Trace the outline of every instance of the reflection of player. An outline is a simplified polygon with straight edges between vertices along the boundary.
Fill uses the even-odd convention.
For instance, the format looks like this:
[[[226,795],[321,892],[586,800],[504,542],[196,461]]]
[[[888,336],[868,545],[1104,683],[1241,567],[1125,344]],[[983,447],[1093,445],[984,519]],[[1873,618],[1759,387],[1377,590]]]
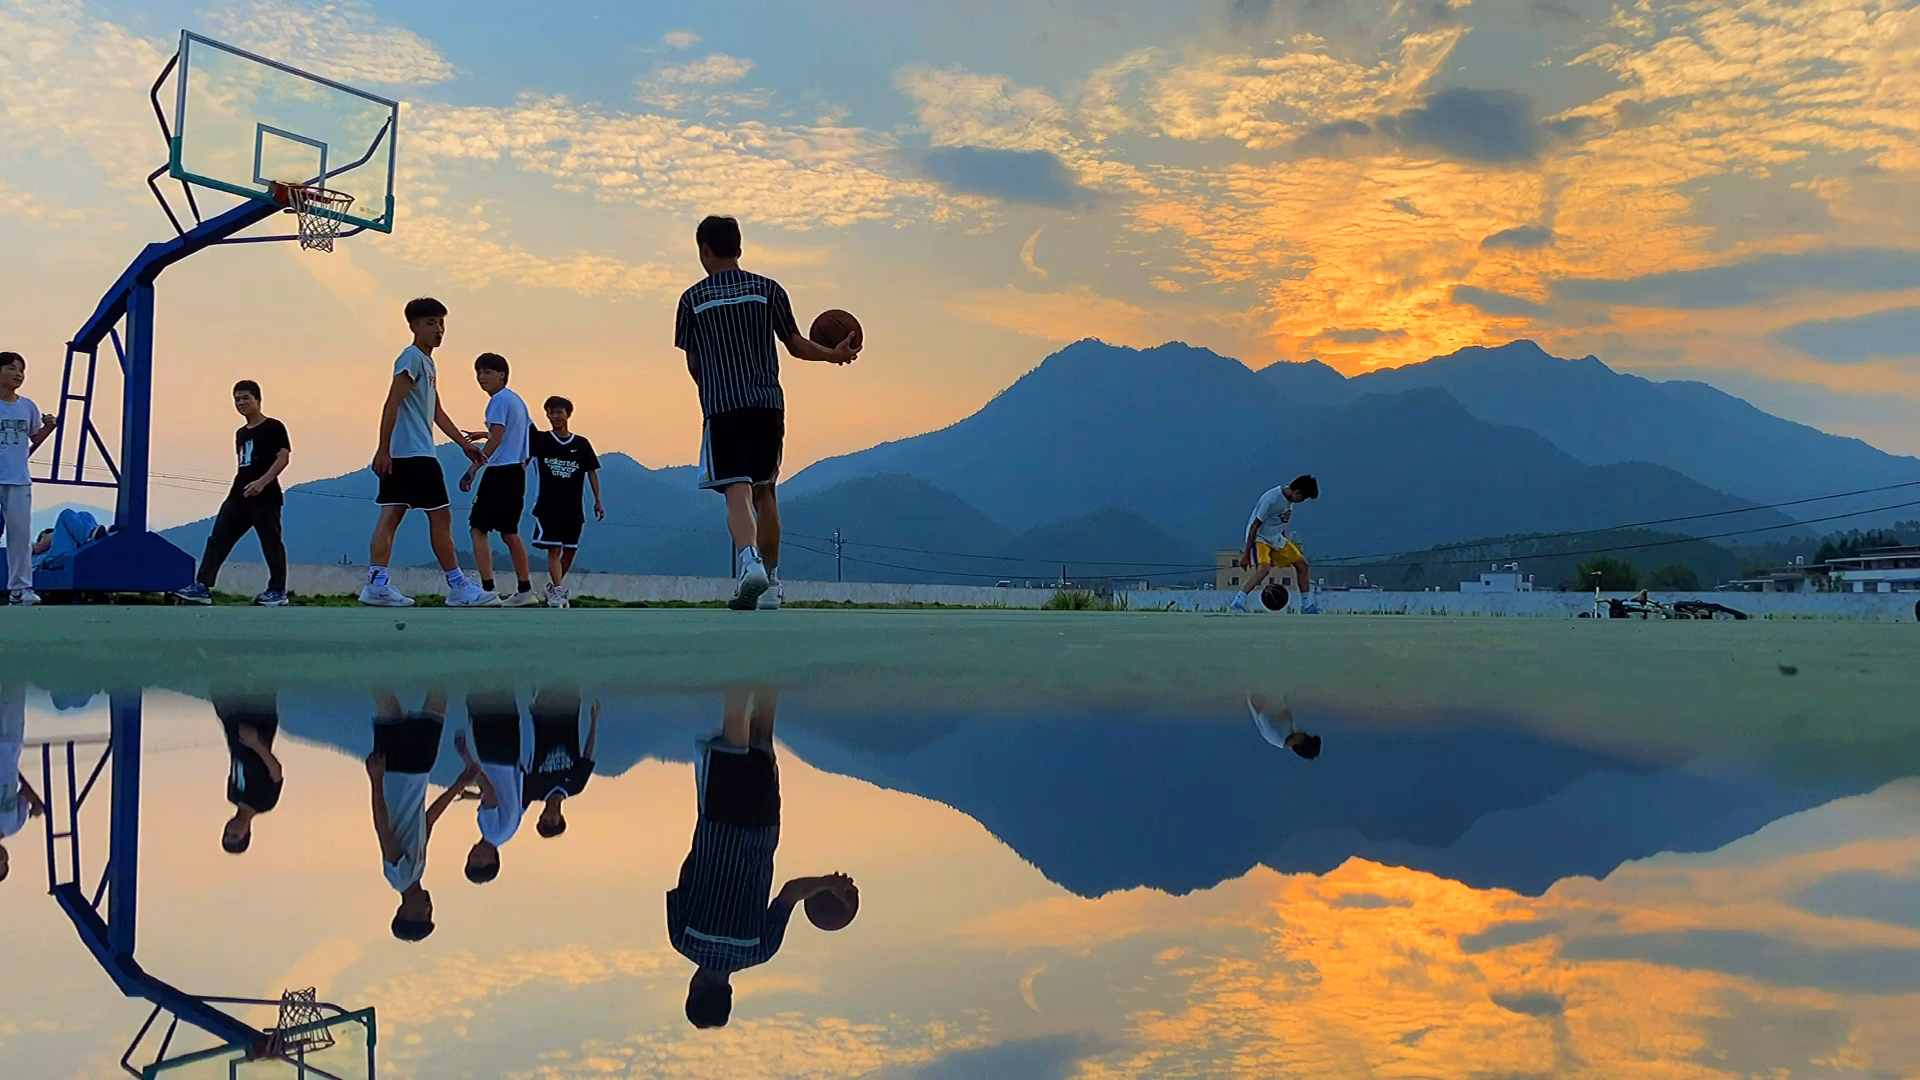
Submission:
[[[445,689],[430,690],[420,711],[405,714],[392,690],[376,691],[377,711],[374,720],[374,748],[365,761],[371,785],[373,822],[380,846],[384,877],[401,896],[391,928],[396,939],[419,942],[434,931],[432,897],[422,885],[431,833],[440,817],[476,774],[467,770],[428,807],[426,801],[429,774],[437,759],[447,700]]]
[[[1310,475],[1301,475],[1289,484],[1270,489],[1258,501],[1248,522],[1240,567],[1250,572],[1229,605],[1232,611],[1245,614],[1247,597],[1257,590],[1273,568],[1293,566],[1303,604],[1303,613],[1319,614],[1319,608],[1310,591],[1307,559],[1292,538],[1291,525],[1294,504],[1318,497],[1319,491],[1316,479]]]
[[[275,810],[285,786],[282,765],[271,749],[278,730],[277,701],[272,691],[250,693],[215,691],[212,704],[224,730],[230,759],[227,799],[236,810],[223,829],[222,848],[233,855],[246,852],[250,846],[254,817]]]
[[[24,750],[26,686],[22,683],[0,685],[0,841],[19,832],[30,818],[41,815],[46,807],[17,767]],[[0,881],[4,881],[10,874],[10,858],[4,844],[0,843]]]
[[[566,832],[567,824],[563,810],[564,800],[582,794],[593,773],[600,703],[593,701],[585,748],[581,749],[579,723],[582,697],[576,687],[544,687],[538,690],[530,709],[533,731],[533,748],[523,785],[524,806],[530,807],[537,802],[544,804],[536,825],[539,836],[550,839]]]
[[[768,962],[780,948],[794,906],[803,902],[815,923],[830,930],[845,927],[857,910],[858,892],[851,878],[843,874],[793,879],[772,896],[775,851],[779,842],[780,792],[772,735],[777,693],[771,688],[728,688],[721,734],[699,743],[696,770],[698,817],[691,848],[675,888],[666,897],[669,937],[674,949],[698,965],[690,982],[685,1014],[698,1029],[724,1026],[731,1016],[733,972]]]
[[[1259,695],[1249,695],[1248,706],[1256,726],[1262,737],[1273,746],[1290,750],[1302,758],[1310,760],[1319,757],[1322,741],[1319,736],[1297,731],[1291,710],[1284,698],[1277,704]]]
[[[500,872],[500,848],[517,833],[524,811],[522,799],[521,727],[517,701],[511,688],[468,691],[467,710],[473,737],[471,748],[464,732],[456,736],[456,746],[469,773],[476,774],[480,797],[476,815],[481,837],[470,850],[465,875],[476,884],[491,882]]]

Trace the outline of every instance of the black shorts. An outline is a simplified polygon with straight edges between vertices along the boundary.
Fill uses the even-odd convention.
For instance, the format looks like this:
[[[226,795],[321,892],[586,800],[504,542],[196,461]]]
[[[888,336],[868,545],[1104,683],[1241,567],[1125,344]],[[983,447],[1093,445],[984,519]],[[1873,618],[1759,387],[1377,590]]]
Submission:
[[[412,775],[430,773],[437,760],[444,723],[444,717],[422,712],[411,714],[404,718],[374,718],[374,750],[385,755],[387,771]]]
[[[524,465],[487,466],[482,471],[470,514],[469,523],[472,529],[509,536],[518,534],[524,505],[526,472]]]
[[[573,550],[577,549],[584,525],[584,517],[579,515],[564,516],[560,515],[545,515],[536,507],[534,514],[535,528],[530,544],[536,548]]]
[[[466,700],[468,717],[473,734],[475,756],[484,764],[518,764],[521,756],[521,729],[520,716],[514,691],[510,688],[469,690]]]
[[[719,490],[742,482],[764,487],[776,482],[781,467],[784,439],[784,409],[753,407],[724,412],[705,418],[701,457],[702,473],[701,488]]]
[[[771,748],[734,746],[715,738],[701,742],[697,779],[699,783],[700,816],[710,820],[742,827],[755,828],[779,825],[781,806],[777,762]]]
[[[379,478],[377,501],[379,505],[431,511],[447,508],[450,502],[441,466],[434,457],[401,457],[392,459],[390,472]]]

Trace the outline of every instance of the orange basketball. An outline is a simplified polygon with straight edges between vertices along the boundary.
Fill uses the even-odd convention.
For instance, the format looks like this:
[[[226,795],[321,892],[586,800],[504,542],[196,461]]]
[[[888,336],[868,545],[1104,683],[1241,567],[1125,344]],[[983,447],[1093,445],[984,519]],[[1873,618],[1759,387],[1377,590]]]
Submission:
[[[804,904],[806,914],[810,922],[819,929],[833,931],[841,930],[853,921],[859,907],[858,890],[853,888],[846,900],[833,892],[824,892],[808,897]]]
[[[830,309],[817,316],[810,328],[808,336],[813,342],[826,348],[836,348],[851,335],[855,338],[855,344],[859,343],[862,329],[856,318],[848,312],[838,309]]]

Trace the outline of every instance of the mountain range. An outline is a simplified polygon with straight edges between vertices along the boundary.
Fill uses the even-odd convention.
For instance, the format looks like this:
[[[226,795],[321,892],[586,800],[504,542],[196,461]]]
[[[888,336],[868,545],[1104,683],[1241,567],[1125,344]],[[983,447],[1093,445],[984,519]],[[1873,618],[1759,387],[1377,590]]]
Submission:
[[[846,540],[838,570],[846,580],[971,582],[1098,576],[1207,577],[1214,549],[1238,545],[1249,508],[1261,492],[1307,471],[1319,478],[1323,497],[1296,512],[1295,528],[1308,552],[1322,557],[1409,551],[1473,538],[1580,529],[1708,513],[1720,515],[1663,527],[1693,534],[1790,526],[1794,518],[1764,505],[1858,488],[1920,481],[1920,462],[1771,416],[1701,383],[1657,383],[1613,371],[1595,358],[1557,360],[1526,340],[1349,378],[1318,362],[1274,364],[1258,372],[1231,358],[1178,342],[1138,351],[1088,339],[1053,354],[974,414],[946,428],[818,462],[782,483],[786,577],[832,578],[835,530]],[[622,454],[602,457],[609,521],[588,524],[580,566],[622,572],[718,575],[729,557],[718,498],[695,489],[690,467],[650,470]],[[289,492],[286,532],[294,561],[361,561],[371,523],[374,477],[364,471],[293,487]],[[1898,492],[1807,504],[1803,518],[1901,501]],[[430,562],[423,525],[405,526],[393,561],[404,565]],[[203,520],[170,531],[169,538],[196,553],[211,525]],[[468,499],[455,494],[456,523],[463,526]],[[442,446],[442,460],[456,476],[458,456]],[[1837,527],[1877,523],[1861,516]]]

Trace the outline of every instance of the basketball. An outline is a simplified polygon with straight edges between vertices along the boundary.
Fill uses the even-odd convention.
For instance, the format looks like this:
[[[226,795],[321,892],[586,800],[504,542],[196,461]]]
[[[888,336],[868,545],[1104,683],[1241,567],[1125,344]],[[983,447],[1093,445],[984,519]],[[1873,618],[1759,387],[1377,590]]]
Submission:
[[[844,900],[834,892],[822,892],[809,897],[805,902],[805,912],[810,922],[819,929],[827,931],[837,931],[849,925],[857,914],[859,905],[858,891],[856,886],[850,890],[849,899]]]
[[[811,341],[826,348],[836,348],[852,334],[858,344],[863,329],[853,315],[841,309],[830,309],[817,316],[810,328],[808,335]]]
[[[1277,612],[1285,609],[1289,601],[1289,593],[1285,586],[1277,581],[1269,581],[1261,591],[1261,601],[1267,610]]]

